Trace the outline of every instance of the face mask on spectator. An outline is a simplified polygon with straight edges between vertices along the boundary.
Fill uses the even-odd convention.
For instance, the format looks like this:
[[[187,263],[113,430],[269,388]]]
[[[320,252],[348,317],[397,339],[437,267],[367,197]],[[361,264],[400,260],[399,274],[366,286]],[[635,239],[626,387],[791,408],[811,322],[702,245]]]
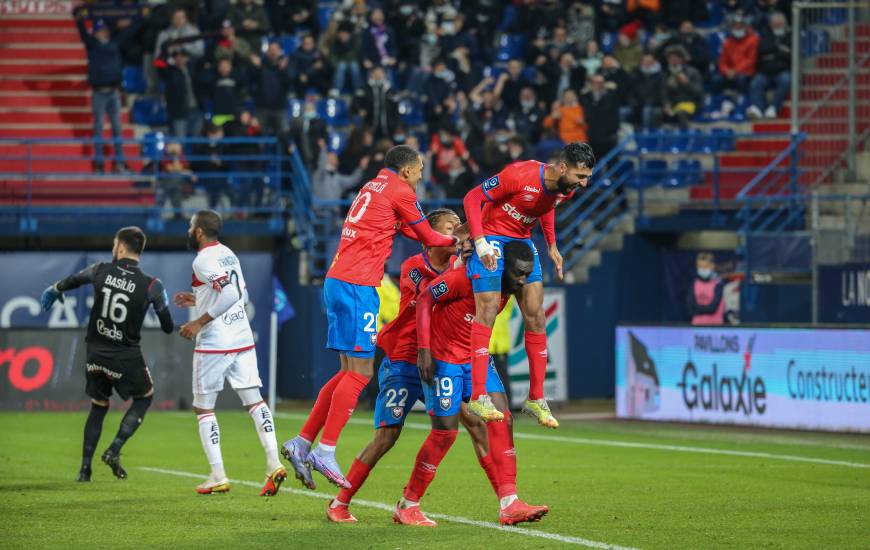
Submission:
[[[780,27],[778,28],[774,28],[773,30],[773,34],[778,37],[786,36],[787,30],[785,27]]]
[[[535,104],[535,100],[521,100],[521,105],[523,109],[530,109],[534,108]]]
[[[399,7],[399,12],[401,15],[406,17],[412,14],[414,10],[414,7],[410,5],[403,5]]]
[[[712,275],[712,269],[708,268],[701,268],[697,270],[697,272],[698,276],[702,279],[709,279]]]
[[[657,62],[653,64],[648,66],[642,66],[641,69],[642,72],[647,75],[652,75],[660,73],[661,69],[661,65]]]
[[[454,140],[453,136],[445,135],[446,134],[441,134],[440,138],[441,144],[445,147],[449,148],[453,146]]]
[[[669,70],[673,73],[678,73],[682,71],[683,71],[683,65],[681,64],[671,64],[673,65],[669,65]]]
[[[393,141],[398,144],[401,144],[405,142],[406,138],[407,137],[403,134],[394,134],[393,137]]]
[[[312,120],[317,118],[317,113],[315,112],[307,111],[309,112],[305,112],[303,116],[307,120]]]
[[[671,37],[670,33],[663,32],[659,32],[654,34],[654,38],[657,42],[661,43],[666,41]]]
[[[742,39],[746,34],[746,30],[744,29],[733,29],[731,32],[732,36],[738,39]]]
[[[442,70],[434,73],[435,76],[440,79],[445,80],[451,80],[451,72],[448,70]]]
[[[445,21],[442,25],[442,29],[445,33],[450,34],[452,34],[456,32],[455,22]]]

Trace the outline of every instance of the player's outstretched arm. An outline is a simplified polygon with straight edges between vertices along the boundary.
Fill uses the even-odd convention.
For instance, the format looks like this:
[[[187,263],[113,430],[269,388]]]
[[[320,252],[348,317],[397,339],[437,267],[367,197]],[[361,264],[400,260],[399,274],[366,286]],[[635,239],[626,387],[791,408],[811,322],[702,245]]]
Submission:
[[[94,280],[99,263],[99,261],[74,274],[53,284],[44,290],[41,297],[41,304],[44,311],[48,311],[56,300],[64,303],[63,292],[77,288],[86,284],[92,284]]]
[[[148,288],[148,299],[159,319],[162,331],[167,334],[171,334],[174,329],[174,323],[168,306],[169,302],[168,295],[160,279],[154,278]]]
[[[402,223],[399,228],[400,232],[407,237],[420,242],[425,246],[434,247],[442,247],[455,245],[459,241],[454,237],[441,234],[432,229],[414,195],[410,191],[403,193],[394,199],[393,205]]]
[[[430,291],[428,279],[423,279],[419,285],[419,291],[416,298],[416,325],[418,349],[418,359],[417,364],[420,375],[421,381],[429,385],[433,383],[434,370],[433,368],[430,348],[431,342],[431,321],[432,309],[434,302]]]

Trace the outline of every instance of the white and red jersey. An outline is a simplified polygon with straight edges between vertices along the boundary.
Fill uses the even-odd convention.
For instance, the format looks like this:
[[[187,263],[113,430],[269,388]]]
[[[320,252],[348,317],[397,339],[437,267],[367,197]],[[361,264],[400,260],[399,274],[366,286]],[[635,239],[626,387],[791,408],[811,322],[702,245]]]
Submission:
[[[547,164],[532,160],[512,163],[496,175],[484,181],[479,188],[482,193],[483,204],[482,215],[477,214],[473,204],[465,204],[466,213],[473,238],[485,235],[518,238],[529,238],[533,226],[540,221],[548,243],[554,242],[554,207],[564,201],[570,199],[573,194],[566,195],[547,189],[544,182],[544,172]],[[475,188],[468,196],[475,196],[478,192]]]
[[[196,340],[195,353],[226,353],[237,352],[254,348],[254,339],[245,308],[248,294],[239,259],[227,246],[215,241],[201,248],[193,262],[192,290],[195,296],[195,314],[197,318],[208,312],[217,300],[224,285],[228,282],[237,289],[240,299],[234,304],[220,317],[213,320],[204,326],[197,336]]]
[[[456,243],[453,237],[443,235],[432,230],[416,200],[416,194],[407,183],[400,179],[394,171],[384,167],[375,178],[364,185],[351,205],[343,225],[339,246],[326,276],[349,283],[364,286],[379,286],[384,274],[384,264],[390,256],[395,235],[399,232],[428,246],[450,246]]]

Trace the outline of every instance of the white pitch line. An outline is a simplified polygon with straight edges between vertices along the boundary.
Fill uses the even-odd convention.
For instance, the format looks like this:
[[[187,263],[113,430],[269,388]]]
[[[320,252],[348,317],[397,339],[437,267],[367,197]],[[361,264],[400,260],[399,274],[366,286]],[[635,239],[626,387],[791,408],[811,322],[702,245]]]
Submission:
[[[490,522],[480,521],[458,516],[436,513],[426,512],[429,517],[450,522],[502,531],[507,533],[545,539],[592,548],[622,550],[637,550],[630,547],[623,547],[581,538],[525,529],[518,527],[510,527]],[[202,480],[202,474],[152,467],[139,467],[139,469],[150,472]],[[282,487],[280,491],[306,497],[321,499],[332,499],[333,495],[325,493]],[[395,507],[380,502],[358,499],[354,499],[352,504],[390,512],[394,511]],[[261,488],[263,484],[244,480],[229,480],[233,483],[256,488]]]
[[[857,468],[870,468],[870,464],[820,458],[762,452],[732,450],[686,446],[623,441],[537,434],[522,432],[514,432],[514,438],[566,443],[615,447],[649,449],[678,452],[732,456],[778,460]],[[411,429],[430,430],[429,424],[406,422],[404,426]],[[276,416],[291,419],[306,419],[306,415],[287,413],[276,413]],[[372,422],[360,419],[352,419],[348,422],[355,424],[359,424],[372,426]]]

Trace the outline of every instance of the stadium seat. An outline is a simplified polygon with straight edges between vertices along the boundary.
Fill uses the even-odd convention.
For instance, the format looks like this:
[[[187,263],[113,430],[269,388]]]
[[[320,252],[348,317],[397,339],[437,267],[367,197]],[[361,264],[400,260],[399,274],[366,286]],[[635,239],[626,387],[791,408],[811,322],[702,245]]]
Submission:
[[[726,37],[724,32],[720,31],[713,31],[707,36],[709,51],[712,59],[718,60]]]
[[[327,2],[323,3],[318,3],[318,20],[321,31],[325,31],[328,27],[333,13],[336,7],[336,3],[332,2]]]
[[[157,162],[162,158],[163,150],[165,146],[165,135],[161,132],[156,132],[152,131],[145,134],[142,139],[141,152],[142,157],[152,162]]]
[[[663,144],[665,152],[674,154],[683,153],[689,150],[691,140],[691,136],[688,131],[678,130],[671,135],[670,135],[668,140]]]
[[[327,99],[318,100],[317,105],[317,111],[320,117],[326,122],[328,126],[342,127],[350,125],[350,118],[348,106],[344,100],[340,99],[331,98]]]
[[[281,46],[285,54],[288,55],[295,53],[298,48],[299,42],[298,37],[291,35],[287,35],[277,38],[277,40]]]
[[[666,181],[668,174],[668,168],[667,161],[660,159],[646,159],[642,161],[639,178],[636,178],[637,185],[644,188],[652,187],[660,184]]]
[[[418,101],[404,99],[399,102],[398,109],[400,117],[406,126],[411,127],[415,127],[423,125],[425,122],[423,108],[422,104]]]
[[[801,32],[800,40],[801,44],[801,51],[802,55],[809,57],[827,53],[830,49],[830,36],[827,30],[815,28]]]
[[[657,150],[659,138],[657,132],[640,131],[635,134],[635,140],[639,151],[643,154],[649,153]]]
[[[145,93],[147,86],[142,68],[137,66],[125,66],[122,70],[122,87],[125,92],[130,93],[135,93],[140,94]]]
[[[303,101],[298,99],[289,99],[288,102],[288,116],[291,120],[297,118],[301,116],[303,111]]]
[[[698,184],[703,182],[703,173],[700,160],[694,159],[682,159],[677,162],[676,178],[681,186],[684,185],[689,186]]]
[[[713,128],[710,136],[714,151],[722,152],[733,151],[736,149],[736,139],[734,130],[731,128]]]
[[[828,8],[823,10],[822,23],[829,25],[840,25],[845,23],[847,19],[847,8]]]
[[[616,45],[617,41],[617,34],[612,32],[602,32],[601,37],[600,49],[604,54],[608,55],[612,53]]]
[[[344,132],[330,131],[328,137],[327,147],[330,152],[341,154],[347,145],[347,136]]]
[[[701,130],[689,130],[689,142],[688,151],[695,153],[710,153],[714,150],[714,145],[711,134],[706,133]]]
[[[167,122],[166,112],[161,101],[154,98],[138,98],[133,104],[130,115],[132,121],[136,124],[151,126],[165,126]]]
[[[608,187],[615,184],[630,185],[634,178],[634,163],[628,159],[621,159],[615,164],[613,169],[601,181],[602,186]]]
[[[707,4],[709,18],[705,21],[700,21],[696,22],[696,27],[701,28],[710,29],[719,27],[722,23],[724,18],[724,10],[719,0],[709,0],[705,3]]]
[[[496,62],[504,63],[512,59],[523,59],[525,56],[525,36],[520,34],[504,34],[499,38],[498,51],[496,57]]]

